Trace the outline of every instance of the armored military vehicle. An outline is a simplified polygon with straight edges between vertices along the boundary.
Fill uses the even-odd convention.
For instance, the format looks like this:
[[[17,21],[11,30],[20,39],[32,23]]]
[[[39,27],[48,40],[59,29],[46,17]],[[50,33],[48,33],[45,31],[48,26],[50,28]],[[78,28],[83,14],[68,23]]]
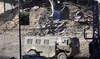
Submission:
[[[79,46],[79,41],[75,42],[73,42],[79,38],[72,38],[65,36],[27,36],[29,37],[25,37],[24,44],[24,53],[30,55],[35,54],[33,55],[38,55],[47,57],[52,58],[63,59],[67,59],[67,57],[74,56],[78,54],[79,52],[79,48],[80,44]]]
[[[24,39],[24,53],[25,53],[25,55],[39,55],[39,56],[44,56],[48,58],[54,59],[53,58],[56,58],[56,59],[67,59],[67,57],[71,57],[77,55],[79,53],[79,47],[80,47],[80,44],[79,44],[79,39],[75,37],[73,37],[68,34],[66,34],[67,32],[66,32],[66,28],[68,28],[66,25],[69,22],[66,20],[69,19],[69,9],[68,9],[68,6],[70,3],[69,2],[63,2],[62,5],[63,7],[60,12],[60,10],[58,11],[58,10],[56,10],[56,8],[54,7],[55,4],[54,4],[54,2],[56,3],[55,1],[52,0],[48,0],[49,1],[49,4],[48,5],[50,4],[50,6],[47,7],[50,7],[51,10],[46,12],[50,12],[50,15],[48,16],[48,13],[45,13],[45,12],[42,14],[42,16],[39,18],[39,23],[38,24],[39,24],[39,29],[38,29],[39,31],[37,31],[37,33],[34,32],[32,33],[33,35],[29,35],[27,37],[25,37],[25,39]],[[65,14],[68,14],[68,17],[64,16]],[[61,13],[61,11],[64,11],[65,10],[66,11]],[[62,13],[64,13],[63,15]],[[64,19],[63,17],[65,17]],[[64,12],[67,12],[67,13]],[[62,17],[61,14],[62,14]],[[56,34],[58,34],[56,35]],[[46,6],[45,7],[46,7]],[[51,11],[51,12],[50,11]],[[68,12],[67,11],[68,11]],[[61,16],[61,17],[60,17]],[[63,19],[63,20],[62,20]],[[69,36],[70,36],[70,37]]]

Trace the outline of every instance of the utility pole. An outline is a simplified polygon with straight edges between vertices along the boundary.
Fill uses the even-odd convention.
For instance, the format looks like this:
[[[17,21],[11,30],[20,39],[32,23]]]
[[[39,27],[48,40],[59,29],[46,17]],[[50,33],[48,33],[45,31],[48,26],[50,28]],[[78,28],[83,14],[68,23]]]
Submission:
[[[4,14],[6,10],[6,7],[5,0],[4,1]]]
[[[22,59],[22,52],[21,39],[21,31],[20,18],[20,7],[21,3],[20,5],[20,0],[18,0],[18,5],[19,3],[18,7],[19,19],[19,58]]]

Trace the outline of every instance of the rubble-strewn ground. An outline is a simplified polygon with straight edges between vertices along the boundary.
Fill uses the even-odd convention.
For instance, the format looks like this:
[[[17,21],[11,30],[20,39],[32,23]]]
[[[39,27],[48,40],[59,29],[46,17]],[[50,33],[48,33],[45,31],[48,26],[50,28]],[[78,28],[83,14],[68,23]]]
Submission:
[[[18,58],[19,54],[19,34],[18,30],[11,30],[7,31],[3,34],[0,35],[0,39],[1,37],[0,42],[0,55],[3,56],[14,57]],[[23,30],[22,33],[23,35],[22,36],[26,34],[26,33],[32,31],[30,30],[31,31],[25,30]],[[22,46],[23,48],[23,44],[22,42]],[[22,37],[22,39],[23,39],[23,38]],[[23,43],[23,40],[22,41]]]
[[[11,13],[9,14],[12,15],[14,15],[13,19],[6,19],[5,21],[1,21],[3,19],[1,16],[0,20],[1,22],[0,23],[0,56],[3,56],[1,57],[0,58],[1,59],[7,59],[11,57],[14,57],[19,58],[19,37],[18,22],[18,18],[17,13],[11,14],[14,12],[16,11],[14,11]],[[41,14],[42,13],[43,13],[45,9],[43,8],[41,8],[35,11],[34,8],[30,10],[30,25],[24,26],[22,26],[22,47],[23,47],[23,40],[24,38],[23,37],[27,35],[28,33],[33,32],[33,28],[39,27],[38,20]],[[88,59],[89,55],[89,45],[88,47],[89,44],[90,43],[83,38],[84,37],[83,34],[83,30],[80,31],[78,31],[73,34],[74,35],[78,37],[80,42],[80,54],[76,56],[76,58],[74,59]],[[76,22],[70,21],[72,22],[69,21],[70,24],[68,25],[73,27],[75,24],[74,23]],[[76,35],[74,34],[78,32],[80,34],[76,34]],[[75,6],[72,8],[77,8]],[[72,30],[72,31],[74,30],[70,29],[68,30]],[[72,32],[67,31],[70,33]],[[8,16],[10,17],[12,16]],[[21,49],[23,50],[23,48]]]
[[[19,43],[18,45],[19,41],[19,35],[18,37],[19,33],[18,35],[18,30],[9,30],[11,31],[6,31],[5,33],[0,35],[0,55],[3,56],[13,57],[13,56],[18,58],[19,54]],[[88,47],[88,43],[85,39],[81,38],[80,41],[80,49],[81,51],[79,55],[78,54],[78,58],[79,56],[84,58],[85,57],[89,57],[89,52],[88,54],[89,50]],[[26,34],[25,32],[30,32],[30,29],[29,31],[25,30],[23,30],[22,33],[24,33],[22,36]],[[23,40],[21,41],[23,42]],[[22,44],[23,47],[23,43]],[[32,31],[32,30],[31,29],[31,31]]]

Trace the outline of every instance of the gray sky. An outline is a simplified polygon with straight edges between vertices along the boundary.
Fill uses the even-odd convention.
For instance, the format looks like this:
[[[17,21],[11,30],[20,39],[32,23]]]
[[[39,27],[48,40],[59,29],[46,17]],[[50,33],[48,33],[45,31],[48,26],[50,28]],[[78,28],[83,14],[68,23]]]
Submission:
[[[100,4],[100,0],[96,0],[99,2]]]

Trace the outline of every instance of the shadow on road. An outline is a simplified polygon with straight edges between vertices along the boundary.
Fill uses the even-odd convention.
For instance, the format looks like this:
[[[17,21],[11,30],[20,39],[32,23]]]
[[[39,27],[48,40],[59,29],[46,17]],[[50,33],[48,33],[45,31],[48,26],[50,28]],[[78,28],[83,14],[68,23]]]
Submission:
[[[9,57],[5,56],[0,56],[0,59],[9,59]]]
[[[73,59],[91,59],[88,57],[76,57]]]

